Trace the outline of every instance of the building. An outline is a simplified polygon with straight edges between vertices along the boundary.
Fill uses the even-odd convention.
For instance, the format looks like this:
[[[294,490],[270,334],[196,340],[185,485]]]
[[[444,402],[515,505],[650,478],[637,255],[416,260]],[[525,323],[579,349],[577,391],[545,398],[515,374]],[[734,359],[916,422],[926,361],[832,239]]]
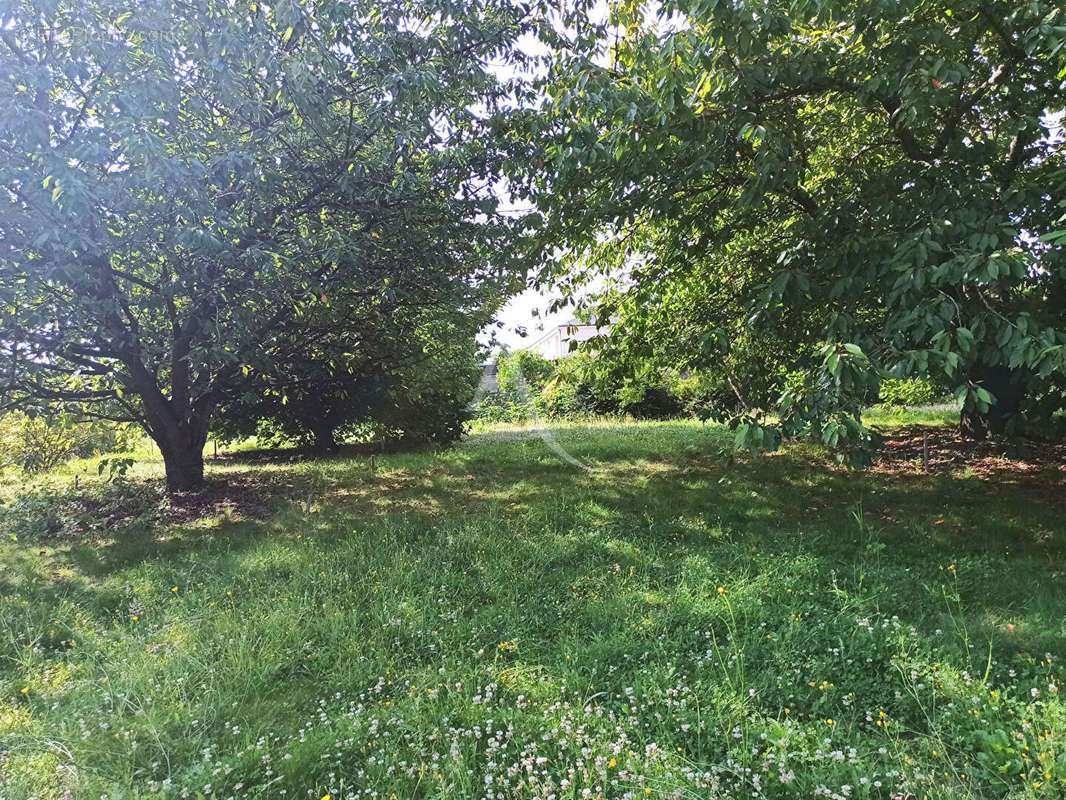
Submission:
[[[550,327],[537,339],[522,350],[534,352],[546,360],[556,360],[571,354],[571,343],[579,344],[587,341],[602,333],[606,333],[610,328],[598,328],[594,325],[582,323],[575,318],[564,323]],[[498,365],[495,359],[481,364],[482,372],[479,382],[478,397],[498,391]]]
[[[478,396],[498,391],[499,387],[497,378],[498,372],[498,364],[494,360],[481,364],[482,372],[479,383],[478,390]]]
[[[571,343],[576,346],[593,338],[602,333],[606,333],[608,329],[598,327],[594,325],[583,323],[576,319],[572,319],[566,322],[549,328],[536,340],[523,349],[534,352],[546,360],[555,360],[571,354]]]

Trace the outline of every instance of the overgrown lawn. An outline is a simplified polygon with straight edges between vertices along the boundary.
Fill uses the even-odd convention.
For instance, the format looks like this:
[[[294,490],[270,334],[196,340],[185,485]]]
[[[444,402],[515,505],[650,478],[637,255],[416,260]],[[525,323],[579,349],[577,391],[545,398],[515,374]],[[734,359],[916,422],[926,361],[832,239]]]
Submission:
[[[556,426],[551,440],[589,470],[565,461],[533,431],[489,431],[447,452],[308,462],[212,462],[210,476],[242,486],[194,519],[161,508],[150,464],[134,468],[129,486],[102,490],[89,475],[73,491],[69,472],[46,480],[3,521],[20,529],[0,546],[0,799],[26,798],[528,798],[643,797],[1060,798],[1066,795],[1066,717],[1059,660],[1066,657],[1066,471],[916,474],[844,471],[809,446],[755,459],[726,460],[727,431],[694,423]],[[58,503],[73,509],[53,526],[34,525]],[[100,511],[125,502],[137,507],[135,515]],[[9,505],[27,486],[4,490]]]

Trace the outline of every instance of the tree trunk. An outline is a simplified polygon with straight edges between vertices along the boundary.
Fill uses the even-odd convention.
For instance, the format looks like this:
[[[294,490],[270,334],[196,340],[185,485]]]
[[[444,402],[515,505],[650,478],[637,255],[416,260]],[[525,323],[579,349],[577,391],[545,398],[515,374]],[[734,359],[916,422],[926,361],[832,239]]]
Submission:
[[[186,364],[182,357],[175,356],[173,397],[169,398],[160,390],[155,376],[136,357],[130,356],[125,363],[130,373],[130,386],[140,396],[144,411],[143,425],[160,450],[164,460],[168,491],[194,491],[202,488],[204,479],[204,462],[203,451],[206,445],[211,417],[218,400],[211,394],[204,394],[194,402],[190,400]]]
[[[965,438],[984,439],[991,435],[998,436],[1006,433],[1008,424],[1020,411],[1025,389],[1025,383],[1021,371],[1001,366],[981,368],[975,376],[979,384],[993,395],[994,401],[987,412],[981,413],[974,409],[963,409],[960,418],[960,432]]]
[[[162,448],[166,474],[167,488],[171,491],[194,491],[202,488],[204,479],[204,463],[201,443],[200,447],[193,447],[187,450],[172,451]]]
[[[161,452],[164,462],[168,491],[194,491],[202,488],[204,479],[204,462],[203,451],[206,444],[208,426],[206,421],[194,419],[190,421],[176,422],[172,419],[156,419],[150,427],[150,432]]]
[[[339,449],[339,445],[336,440],[335,435],[335,428],[333,424],[327,421],[320,420],[310,426],[312,437],[312,449],[315,454],[320,455],[326,455]]]

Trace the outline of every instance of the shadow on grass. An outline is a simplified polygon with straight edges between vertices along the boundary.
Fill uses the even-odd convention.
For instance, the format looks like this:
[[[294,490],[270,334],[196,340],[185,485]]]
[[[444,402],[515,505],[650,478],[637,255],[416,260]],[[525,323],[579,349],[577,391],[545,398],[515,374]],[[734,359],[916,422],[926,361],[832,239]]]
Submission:
[[[431,443],[399,440],[380,442],[348,443],[326,452],[317,451],[312,448],[291,446],[283,447],[238,449],[220,452],[208,458],[207,464],[259,465],[264,464],[296,464],[310,462],[348,461],[354,459],[367,459],[396,454],[418,454],[436,451],[442,448]]]
[[[78,539],[0,544],[0,591],[19,637],[0,657],[32,693],[41,693],[41,727],[79,712],[94,725],[111,709],[100,679],[148,715],[114,720],[153,733],[137,751],[103,734],[118,763],[151,773],[165,742],[169,770],[193,777],[208,746],[227,764],[256,737],[277,734],[280,751],[300,755],[308,718],[356,698],[402,724],[419,743],[441,724],[468,730],[485,723],[487,683],[498,696],[493,710],[544,748],[549,708],[562,701],[609,716],[611,729],[633,716],[635,746],[664,742],[688,764],[722,764],[735,726],[764,725],[770,734],[786,713],[820,742],[830,717],[871,753],[882,734],[864,716],[881,709],[906,732],[897,742],[911,758],[941,744],[917,682],[936,680],[936,702],[951,702],[958,750],[968,752],[972,682],[995,659],[991,682],[1009,686],[1008,669],[1024,675],[1024,692],[1043,674],[1033,655],[1066,651],[1066,596],[1059,574],[1065,533],[1048,475],[995,476],[852,473],[834,467],[810,447],[730,463],[715,454],[723,435],[713,429],[647,426],[604,434],[600,428],[555,430],[556,438],[593,470],[562,464],[538,438],[473,438],[466,446],[440,453],[389,456],[372,472],[364,461],[343,457],[307,463],[213,464],[212,480],[259,483],[265,510],[256,518],[225,510],[194,521],[139,524]],[[69,654],[59,652],[47,666],[29,651],[46,650],[56,618],[78,628],[79,650],[68,657],[102,671],[46,697],[45,675]],[[671,715],[682,697],[693,697],[716,734],[685,732]],[[328,748],[311,739],[308,764],[285,786],[307,788]],[[369,764],[364,752],[345,748],[345,771]],[[81,764],[98,756],[70,737]],[[372,735],[354,727],[350,740],[370,747]],[[648,704],[634,711],[627,690]]]
[[[0,574],[0,593],[19,592],[34,602],[47,602],[60,594],[74,593],[107,615],[122,591],[116,576],[141,564],[171,564],[179,570],[207,561],[236,569],[246,552],[272,541],[313,536],[324,549],[348,545],[351,530],[388,531],[395,546],[418,549],[455,523],[491,519],[494,536],[520,552],[559,544],[543,540],[542,531],[574,533],[563,554],[541,553],[553,571],[612,558],[624,568],[633,567],[647,551],[671,560],[710,556],[740,571],[752,569],[754,554],[771,549],[777,557],[815,557],[824,575],[847,575],[868,558],[872,546],[883,547],[880,558],[918,577],[933,578],[946,562],[969,560],[976,566],[972,586],[964,588],[974,611],[1002,612],[1026,592],[1025,581],[1057,580],[1066,548],[1060,493],[1048,491],[1048,485],[1064,486],[1061,473],[978,476],[857,473],[836,468],[812,448],[796,446],[785,453],[733,462],[731,466],[715,453],[724,438],[718,429],[623,427],[605,437],[603,427],[557,429],[556,438],[595,469],[588,472],[558,461],[536,438],[473,437],[467,446],[441,453],[408,454],[384,458],[376,471],[347,454],[307,465],[267,459],[213,469],[214,497],[251,498],[254,504],[193,502],[189,517],[96,531],[89,537],[4,545],[16,556]],[[1000,568],[1004,558],[1027,563],[1026,571]],[[619,541],[635,549],[624,559],[617,553]]]

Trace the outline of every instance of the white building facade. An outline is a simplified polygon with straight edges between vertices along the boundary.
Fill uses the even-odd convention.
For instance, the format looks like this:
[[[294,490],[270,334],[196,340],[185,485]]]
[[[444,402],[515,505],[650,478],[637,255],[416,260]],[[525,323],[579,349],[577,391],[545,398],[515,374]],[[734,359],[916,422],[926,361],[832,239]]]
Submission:
[[[607,329],[599,328],[594,325],[584,324],[574,318],[565,323],[551,327],[544,332],[541,337],[533,342],[524,349],[535,352],[541,357],[547,360],[555,360],[569,355],[571,351],[571,343],[575,348],[581,343],[587,341],[602,333],[606,333]]]

